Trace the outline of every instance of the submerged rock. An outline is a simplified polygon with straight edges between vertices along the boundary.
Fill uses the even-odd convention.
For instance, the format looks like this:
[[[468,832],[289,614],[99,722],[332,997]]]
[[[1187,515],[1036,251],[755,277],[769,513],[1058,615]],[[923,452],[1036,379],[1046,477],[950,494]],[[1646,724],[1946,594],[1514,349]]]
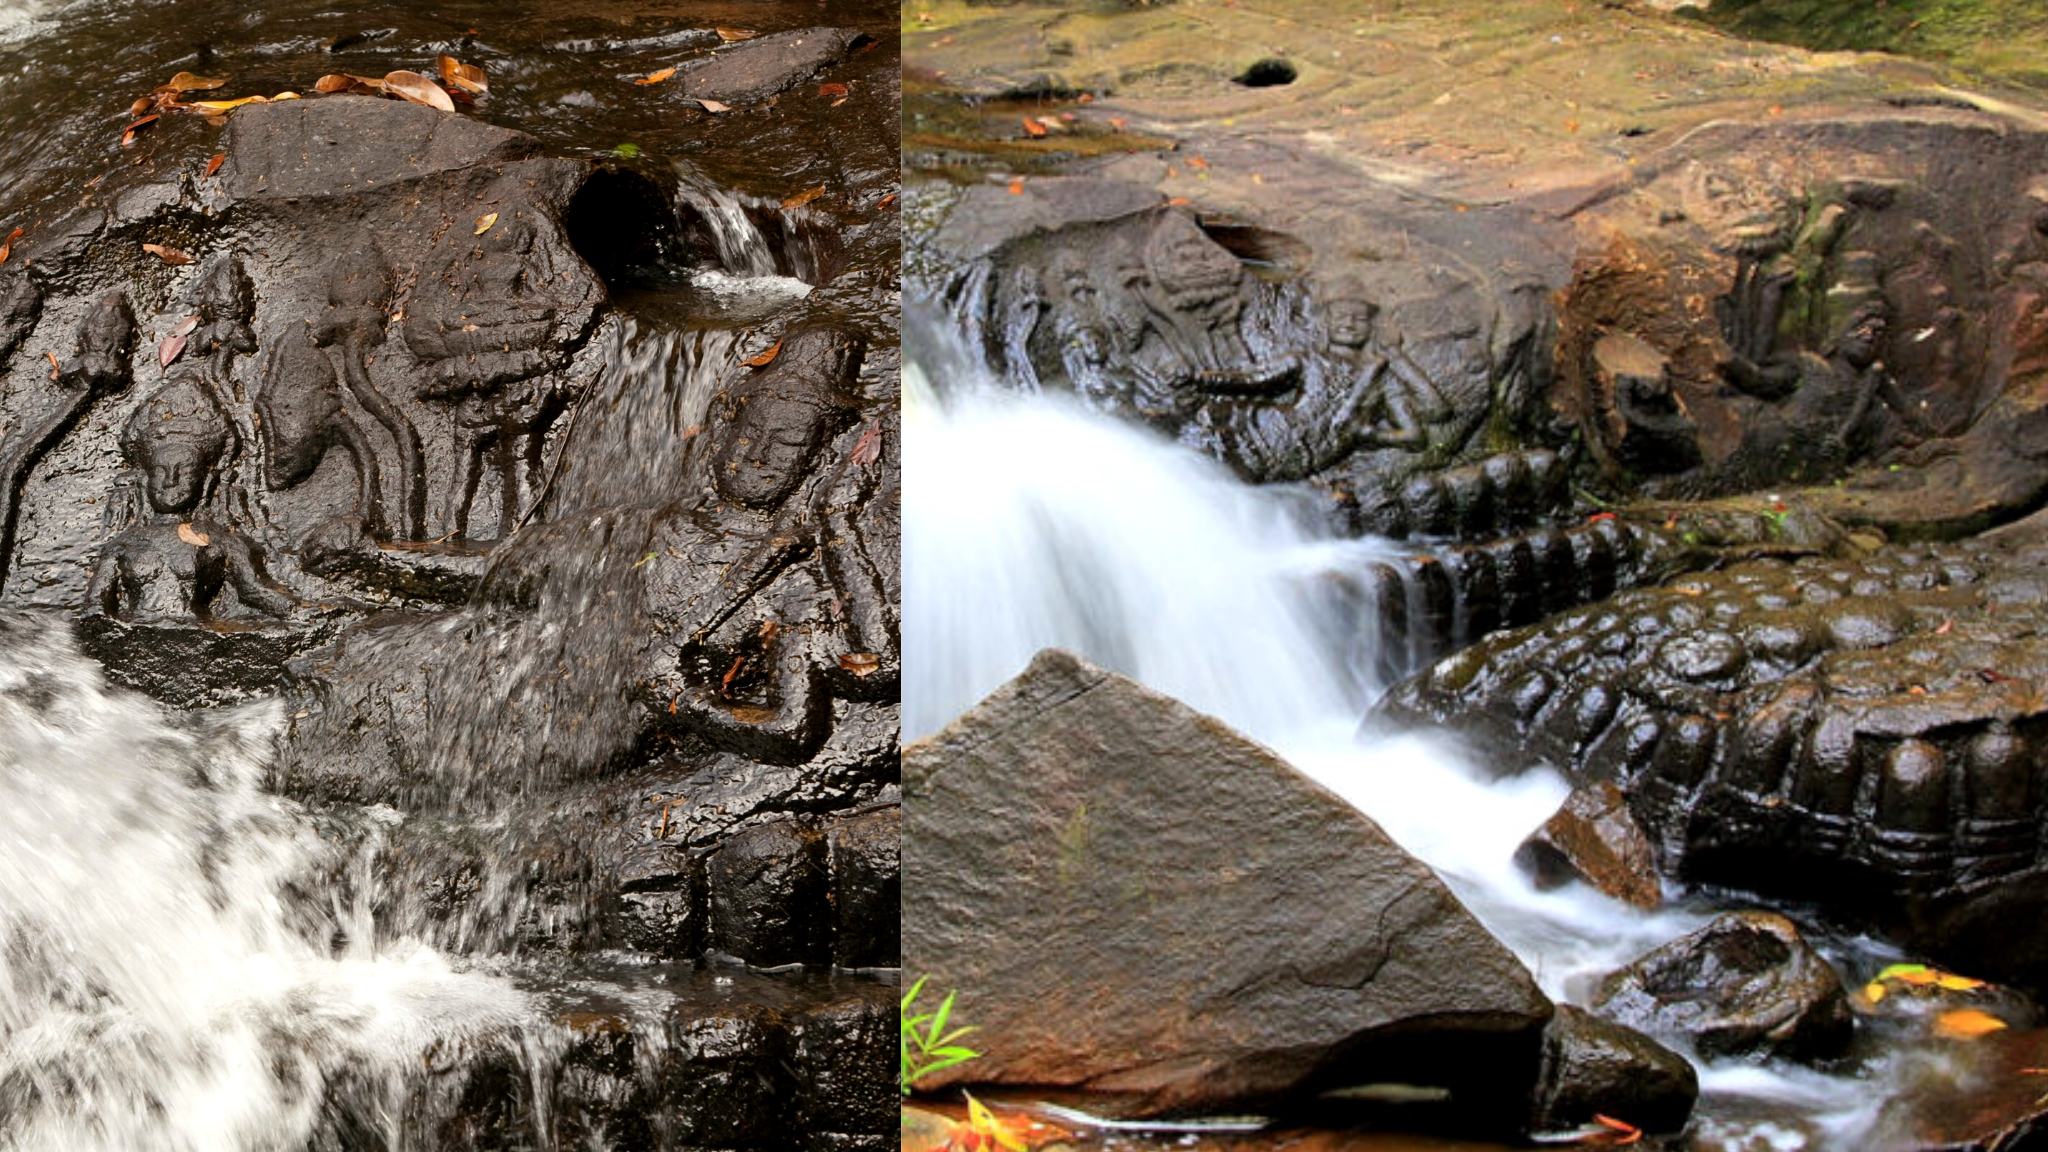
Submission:
[[[931,1079],[1073,1087],[1120,1096],[1136,1112],[1223,1110],[1280,1103],[1318,1088],[1383,1080],[1441,1084],[1471,1099],[1510,1107],[1528,1089],[1550,1004],[1517,960],[1478,924],[1428,868],[1400,849],[1369,819],[1267,751],[1205,715],[1064,652],[1046,651],[1021,675],[936,735],[906,748],[904,966],[959,994],[955,1019],[976,1026],[982,1058]]]
[[[1810,1062],[1842,1054],[1854,1031],[1847,996],[1836,972],[1808,945],[1790,920],[1768,912],[1727,913],[1700,929],[1647,953],[1602,981],[1592,1005],[1597,1012],[1651,1034],[1685,1042],[1704,1055],[1756,1054]]]
[[[824,68],[843,59],[863,37],[856,29],[818,27],[777,33],[745,40],[718,53],[714,58],[687,71],[675,81],[684,96],[694,99],[708,99],[731,105],[758,104],[819,74]]]

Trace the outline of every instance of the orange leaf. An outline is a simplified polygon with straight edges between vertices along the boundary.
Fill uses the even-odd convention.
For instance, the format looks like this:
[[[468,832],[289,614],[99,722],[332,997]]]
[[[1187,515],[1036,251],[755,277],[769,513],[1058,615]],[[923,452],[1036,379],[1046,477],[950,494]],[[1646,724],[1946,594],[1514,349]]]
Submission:
[[[1186,197],[1173,197],[1166,202],[1170,206],[1186,206],[1191,204],[1191,200]]]
[[[25,229],[17,227],[6,237],[5,241],[0,241],[0,264],[4,264],[9,257],[13,242],[25,233]]]
[[[826,190],[826,186],[821,185],[787,198],[782,203],[782,207],[786,210],[798,208],[810,203],[823,195]]]
[[[220,88],[227,82],[225,78],[215,79],[201,77],[189,72],[181,71],[168,82],[154,91],[162,93],[178,93],[195,90],[211,90]]]
[[[747,39],[760,35],[756,31],[737,27],[719,26],[714,29],[721,39],[728,42]]]
[[[1642,1136],[1642,1131],[1634,1125],[1603,1114],[1595,1114],[1593,1118],[1594,1122],[1608,1128],[1611,1134],[1603,1134],[1588,1142],[1595,1142],[1612,1145],[1630,1145],[1638,1142]]]
[[[444,80],[469,93],[481,95],[487,92],[488,86],[485,74],[480,67],[463,63],[450,56],[444,54],[437,57],[437,65],[440,75]]]
[[[877,203],[877,207],[885,207],[894,202],[898,199],[898,193],[893,192],[883,198]]]
[[[210,158],[205,169],[204,178],[209,178],[215,175],[224,162],[226,153],[220,153]]]
[[[176,530],[180,540],[195,547],[207,547],[210,543],[210,537],[205,533],[197,531],[190,523],[180,523]]]
[[[1112,116],[1107,119],[1112,129],[1120,131],[1127,126],[1127,119],[1123,117]]]
[[[1024,191],[1024,181],[1021,179],[1014,179],[1008,184],[1007,191],[1013,195],[1022,195]]]
[[[756,368],[765,367],[775,359],[782,345],[782,341],[778,340],[775,344],[760,354],[742,361],[745,365]]]
[[[329,93],[346,90],[354,86],[357,82],[353,77],[343,74],[328,74],[320,77],[315,86],[316,92]]]
[[[1022,122],[1028,135],[1032,137],[1043,137],[1047,135],[1047,128],[1030,117],[1023,117]]]
[[[659,83],[667,80],[673,76],[677,69],[672,66],[652,73],[645,77],[637,79],[633,82],[644,85]]]
[[[45,355],[52,367],[49,379],[53,381],[57,380],[61,371],[58,360],[53,353],[46,352]]]
[[[847,85],[842,83],[827,83],[821,85],[819,89],[819,95],[842,96],[850,95],[850,91]]]
[[[145,243],[142,247],[144,251],[157,255],[164,263],[172,265],[183,265],[193,263],[195,259],[181,250],[161,245]]]
[[[1208,163],[1205,158],[1198,156],[1193,156],[1188,158],[1186,162],[1189,168],[1199,170],[1208,168]]]
[[[396,70],[386,74],[383,80],[385,90],[408,101],[451,113],[456,111],[454,102],[445,91],[426,77],[407,70]]]
[[[1951,1039],[1974,1040],[2009,1027],[2006,1022],[1979,1009],[1964,1008],[1942,1012],[1934,1020],[1934,1030],[1936,1034]]]
[[[879,669],[880,662],[878,657],[870,653],[851,653],[839,657],[839,667],[859,677],[864,677],[872,674]]]

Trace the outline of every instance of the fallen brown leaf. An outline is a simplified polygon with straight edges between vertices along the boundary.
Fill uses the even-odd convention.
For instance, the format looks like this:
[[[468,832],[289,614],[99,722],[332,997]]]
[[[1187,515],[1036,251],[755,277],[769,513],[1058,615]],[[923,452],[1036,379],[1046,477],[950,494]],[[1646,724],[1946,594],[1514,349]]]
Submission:
[[[850,91],[847,85],[842,83],[828,83],[820,85],[819,95],[842,96],[848,96]]]
[[[719,691],[721,697],[725,696],[730,684],[741,670],[744,664],[744,656],[737,657],[731,666],[722,678]]]
[[[832,101],[833,102],[827,107],[836,107],[845,103],[846,103],[849,97],[840,97]]]
[[[0,241],[0,264],[4,264],[11,253],[11,248],[14,241],[24,234],[25,229],[17,227],[6,237],[5,241]]]
[[[480,235],[487,231],[494,225],[498,218],[498,213],[493,212],[477,217],[475,221],[476,226],[474,234]]]
[[[877,203],[877,207],[885,207],[898,200],[898,193],[893,192],[883,198]]]
[[[209,178],[215,175],[224,162],[226,153],[220,153],[210,158],[205,169],[204,178]]]
[[[357,78],[343,74],[329,74],[320,77],[315,86],[316,92],[325,93],[344,91],[358,84]]]
[[[760,35],[756,31],[737,27],[719,26],[714,29],[721,39],[728,42],[747,39]]]
[[[132,103],[129,112],[132,117],[138,117],[145,114],[158,105],[156,100],[150,97],[141,97]]]
[[[716,113],[730,112],[732,106],[719,101],[702,98],[696,98],[695,102],[707,112]]]
[[[870,653],[852,653],[838,657],[840,667],[856,676],[864,677],[870,675],[879,669],[880,663],[878,657]]]
[[[1007,187],[1008,194],[1017,195],[1022,195],[1024,191],[1024,182],[1021,178],[1012,180]]]
[[[437,66],[442,79],[467,92],[479,95],[487,93],[488,83],[483,69],[474,65],[465,64],[448,55],[437,56]]]
[[[160,368],[166,368],[182,354],[188,342],[188,336],[183,334],[175,334],[161,341],[159,348],[159,360]]]
[[[765,367],[775,359],[782,345],[782,341],[778,339],[776,343],[765,351],[755,356],[741,361],[744,365],[756,368]]]
[[[782,207],[786,210],[798,208],[808,204],[822,196],[826,190],[826,186],[821,185],[787,198],[782,203]]]
[[[142,245],[143,250],[159,257],[164,263],[172,265],[183,265],[193,263],[195,258],[180,250],[162,245],[146,243]]]
[[[1030,117],[1022,117],[1022,123],[1028,135],[1032,137],[1045,137],[1048,131],[1046,127]]]
[[[394,70],[382,78],[385,90],[406,100],[453,114],[456,110],[453,100],[437,85],[424,76],[407,70]]]
[[[195,529],[190,522],[178,524],[176,531],[180,540],[195,547],[207,547],[210,543],[210,536]]]
[[[58,380],[61,370],[59,362],[53,353],[47,352],[44,354],[51,365],[51,372],[49,378],[52,381]]]
[[[659,83],[670,79],[677,70],[674,66],[656,71],[644,77],[636,79],[635,83],[645,85]]]

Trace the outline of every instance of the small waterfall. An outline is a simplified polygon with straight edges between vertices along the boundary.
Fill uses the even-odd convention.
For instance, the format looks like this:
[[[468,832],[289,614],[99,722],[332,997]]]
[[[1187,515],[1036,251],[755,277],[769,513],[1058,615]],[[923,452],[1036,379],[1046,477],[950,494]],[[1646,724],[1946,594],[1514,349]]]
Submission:
[[[334,846],[296,806],[256,790],[280,717],[272,703],[175,727],[143,698],[104,690],[96,666],[78,654],[61,620],[0,612],[0,1046],[0,1148],[33,1152],[241,1152],[305,1147],[331,1113],[333,1083],[344,1078],[379,1099],[397,1099],[425,1057],[510,1028],[526,1008],[526,998],[499,979],[457,973],[446,958],[415,941],[375,938],[356,907],[304,896],[333,865]]]
[[[1247,487],[1204,456],[1053,396],[1024,396],[975,382],[962,357],[942,346],[918,356],[948,366],[936,382],[914,360],[905,366],[905,739],[926,735],[1015,674],[1040,647],[1063,646],[1218,716],[1261,740],[1365,812],[1447,881],[1479,919],[1523,959],[1546,992],[1562,1001],[1583,1000],[1591,980],[1705,921],[1694,911],[1640,912],[1578,886],[1540,892],[1511,860],[1516,849],[1565,800],[1569,786],[1552,772],[1489,780],[1481,754],[1429,733],[1360,738],[1358,720],[1391,675],[1432,654],[1434,637],[1456,631],[1452,586],[1436,560],[1404,553],[1383,541],[1336,539],[1319,529],[1295,493]],[[1835,1147],[1862,1147],[1897,1068],[1887,1063],[1856,1077],[1729,1061],[1701,1064],[1707,1092],[1793,1106]],[[1397,603],[1401,614],[1430,626],[1394,628],[1381,618]],[[1383,627],[1400,651],[1390,659],[1376,652]]]
[[[718,185],[687,164],[678,161],[679,182],[677,212],[680,225],[700,253],[710,258],[691,272],[692,283],[719,298],[764,298],[782,302],[801,299],[826,278],[825,258],[819,247],[824,230],[808,206],[786,207],[777,202],[748,196]]]

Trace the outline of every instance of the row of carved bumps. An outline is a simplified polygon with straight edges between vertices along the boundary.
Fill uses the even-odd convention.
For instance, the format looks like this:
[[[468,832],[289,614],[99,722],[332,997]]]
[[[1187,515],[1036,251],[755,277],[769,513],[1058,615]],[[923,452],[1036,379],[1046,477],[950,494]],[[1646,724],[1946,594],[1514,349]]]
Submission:
[[[1618,520],[1604,519],[1561,528],[1543,528],[1524,534],[1372,562],[1345,580],[1348,613],[1367,622],[1360,639],[1370,650],[1359,655],[1383,682],[1400,677],[1442,655],[1500,630],[1525,626],[1572,607],[1660,578],[1672,550],[1664,532]]]
[[[1793,566],[1794,580],[1738,570],[1630,595],[1562,618],[1535,635],[1503,636],[1453,657],[1394,693],[1394,707],[1446,719],[1463,710],[1485,713],[1524,738],[1531,752],[1587,778],[1615,779],[1659,838],[1667,865],[1702,880],[1733,855],[1770,848],[1779,864],[1804,861],[1859,868],[1903,894],[1930,893],[2015,874],[2048,860],[2041,819],[2048,724],[2015,671],[2048,665],[2048,640],[1998,635],[2008,624],[1978,621],[1953,632],[1954,595],[1979,579],[1969,562],[1908,561],[1871,567],[1817,561]],[[1849,590],[1928,593],[1916,610],[1843,593]],[[1796,603],[1756,613],[1758,600],[1778,601],[1788,591]]]
[[[1570,504],[1569,470],[1557,452],[1541,449],[1503,453],[1473,464],[1414,475],[1400,486],[1361,501],[1356,526],[1362,533],[1392,538],[1477,539],[1522,530],[1547,521]]]

